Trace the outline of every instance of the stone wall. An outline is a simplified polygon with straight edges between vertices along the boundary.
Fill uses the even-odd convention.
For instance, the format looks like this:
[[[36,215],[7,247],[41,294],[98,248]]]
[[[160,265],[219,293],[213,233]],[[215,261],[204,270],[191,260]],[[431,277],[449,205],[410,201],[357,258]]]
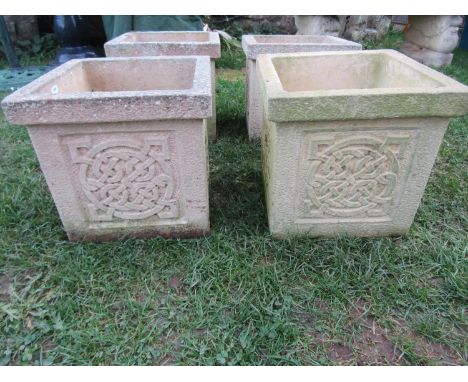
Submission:
[[[381,38],[387,32],[392,24],[396,29],[403,30],[407,23],[408,16],[373,15],[367,16],[362,15],[304,16],[278,15],[248,15],[246,16],[207,16],[206,22],[214,29],[222,29],[237,37],[243,34],[324,34],[342,37],[354,41],[361,41],[367,37]]]
[[[297,28],[297,34],[323,34],[341,37],[354,41],[362,41],[365,37],[376,38],[380,38],[387,33],[392,23],[392,16],[384,15],[373,15],[369,16],[359,15],[353,15],[351,16],[295,16],[295,21]]]
[[[241,26],[246,29],[257,30],[265,30],[267,33],[269,29],[276,34],[292,34],[296,33],[297,29],[294,20],[294,16],[280,15],[255,15],[251,16],[248,16],[240,21]]]

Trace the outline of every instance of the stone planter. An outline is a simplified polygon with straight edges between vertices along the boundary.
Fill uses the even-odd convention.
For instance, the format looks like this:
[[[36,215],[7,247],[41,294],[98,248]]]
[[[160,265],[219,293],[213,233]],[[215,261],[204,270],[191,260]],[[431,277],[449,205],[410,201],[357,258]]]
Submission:
[[[210,141],[215,141],[217,136],[216,125],[216,114],[215,93],[216,85],[215,66],[214,59],[219,58],[221,53],[219,36],[217,32],[129,32],[122,35],[111,40],[104,45],[105,52],[107,57],[125,57],[148,56],[209,56],[211,59],[211,67],[212,105],[213,115],[208,120],[208,137]]]
[[[247,58],[246,67],[246,107],[248,134],[250,139],[259,139],[261,135],[261,130],[263,115],[262,104],[260,98],[257,76],[256,65],[257,55],[265,54],[304,52],[347,50],[361,50],[362,48],[360,44],[331,36],[317,35],[244,35],[242,38],[242,46]]]
[[[258,58],[257,65],[265,111],[265,118],[262,130],[262,150],[264,180],[270,230],[277,238],[291,235],[326,236],[342,235],[373,236],[405,234],[410,228],[422,196],[450,117],[468,114],[468,87],[461,84],[397,52],[388,50],[354,52],[328,52],[297,54],[263,55]]]
[[[203,235],[209,232],[208,176],[206,120],[211,114],[210,57],[150,57],[144,58],[124,58],[72,60],[43,76],[4,99],[1,105],[7,118],[11,123],[27,125],[30,137],[65,229],[70,240],[89,241],[104,241],[124,237],[190,237]]]

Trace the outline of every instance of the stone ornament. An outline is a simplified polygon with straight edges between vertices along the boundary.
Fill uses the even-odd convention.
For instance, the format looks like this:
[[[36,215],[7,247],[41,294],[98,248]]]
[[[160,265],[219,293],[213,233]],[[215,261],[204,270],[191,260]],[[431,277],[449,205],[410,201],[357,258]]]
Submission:
[[[72,140],[67,143],[70,152],[72,163],[79,165],[79,182],[83,192],[89,200],[88,209],[91,219],[97,221],[111,221],[116,218],[127,220],[145,219],[154,216],[164,219],[178,217],[178,201],[175,196],[176,182],[170,164],[171,160],[169,150],[168,139],[155,138],[151,139],[146,137],[142,142],[134,139],[114,140],[110,139],[93,145],[91,138]]]
[[[354,235],[359,236],[402,235],[409,230],[422,196],[450,117],[468,114],[468,87],[395,51],[387,50],[368,51],[316,52],[262,55],[257,58],[257,71],[264,114],[262,133],[262,158],[267,210],[270,230],[275,237],[283,238],[297,235],[318,236]]]
[[[405,34],[405,41],[401,46],[400,51],[410,57],[424,64],[431,66],[438,67],[450,65],[452,61],[454,49],[458,46],[459,38],[459,30],[463,22],[462,16],[409,16],[409,27]]]
[[[402,160],[408,144],[409,135],[387,135],[383,140],[373,135],[367,134],[358,135],[353,133],[346,136],[334,135],[325,135],[321,140],[319,135],[313,134],[307,139],[309,144],[308,152],[309,156],[305,162],[307,174],[304,184],[307,197],[304,200],[304,215],[317,218],[368,217],[388,216],[390,212],[392,199],[395,193],[398,178],[404,175]]]
[[[217,32],[194,31],[152,32],[128,32],[109,41],[104,44],[105,53],[107,57],[131,57],[154,56],[207,56],[211,58],[211,85],[213,90],[212,99],[212,105],[213,115],[208,120],[208,136],[211,141],[215,141],[217,136],[216,124],[215,81],[216,83],[215,64],[215,60],[221,56],[221,49],[219,35]]]
[[[4,99],[2,105],[6,118],[13,123],[27,125],[30,137],[69,240],[88,241],[104,241],[127,237],[144,237],[161,236],[174,238],[195,237],[207,234],[209,230],[207,131],[206,119],[211,116],[212,95],[210,57],[134,57],[72,60],[36,80]]]
[[[331,36],[305,35],[244,35],[242,38],[242,46],[247,58],[246,65],[246,108],[248,132],[250,140],[260,139],[263,116],[263,112],[257,77],[256,62],[258,56],[262,54],[303,52],[346,50],[361,50],[362,48],[360,44]]]

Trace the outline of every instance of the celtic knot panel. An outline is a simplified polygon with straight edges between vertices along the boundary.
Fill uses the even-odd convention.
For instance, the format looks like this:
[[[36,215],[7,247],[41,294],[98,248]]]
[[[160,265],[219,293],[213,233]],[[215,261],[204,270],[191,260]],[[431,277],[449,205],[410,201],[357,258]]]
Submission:
[[[388,216],[396,190],[398,180],[401,175],[401,162],[408,145],[410,136],[389,136],[382,138],[371,135],[354,135],[345,137],[322,139],[312,138],[309,143],[308,150],[308,165],[305,182],[306,196],[304,202],[305,216],[318,218],[375,217]]]
[[[89,202],[87,208],[91,219],[95,221],[111,221],[117,219],[131,220],[144,219],[156,216],[161,219],[176,218],[179,213],[178,202],[176,198],[176,184],[172,171],[170,160],[169,142],[167,137],[159,138],[154,137],[141,139],[110,139],[94,143],[92,139],[88,138],[75,139],[68,142],[68,146],[73,163],[79,165],[78,180],[82,190]]]

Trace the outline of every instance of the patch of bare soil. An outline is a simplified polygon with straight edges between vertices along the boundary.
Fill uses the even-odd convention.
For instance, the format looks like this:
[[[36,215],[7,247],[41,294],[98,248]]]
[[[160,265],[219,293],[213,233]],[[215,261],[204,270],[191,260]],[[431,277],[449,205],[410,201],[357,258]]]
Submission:
[[[463,360],[449,346],[437,342],[431,341],[425,337],[420,335],[409,329],[409,325],[405,322],[401,320],[397,320],[398,326],[397,330],[384,329],[379,323],[368,314],[364,305],[360,302],[355,305],[351,312],[352,319],[359,324],[362,330],[361,336],[356,339],[353,347],[359,354],[358,364],[367,365],[371,365],[388,364],[393,365],[402,364],[402,360],[404,355],[401,349],[392,339],[396,339],[399,333],[416,345],[414,349],[417,354],[430,360],[437,365],[463,365]]]
[[[352,350],[347,346],[337,343],[332,343],[328,345],[327,354],[329,359],[338,364],[343,365],[349,365],[354,364],[355,357]]]
[[[183,279],[182,281],[182,276],[178,275],[173,277],[169,280],[168,285],[171,289],[175,289],[176,290],[180,289]]]
[[[274,266],[276,262],[275,258],[274,257],[266,256],[262,256],[257,259],[257,263],[262,267],[267,267]]]
[[[224,68],[221,68],[216,70],[217,76],[225,80],[232,81],[243,80],[245,77],[245,67],[241,70]]]
[[[315,328],[316,322],[325,318],[329,312],[329,306],[327,302],[321,299],[316,299],[314,302],[314,308],[315,308],[313,313],[302,311],[303,310],[295,311],[292,315],[292,320],[304,326],[309,335],[314,336],[321,333],[317,332]]]
[[[10,282],[9,278],[7,274],[4,274],[0,275],[0,301],[5,302],[9,302],[10,300],[9,288]]]
[[[353,347],[358,355],[357,364],[362,365],[396,365],[400,363],[402,353],[390,339],[391,333],[380,325],[376,320],[369,316],[364,305],[360,302],[355,304],[351,312],[351,320],[359,325],[361,330],[360,335],[356,336],[354,340]]]
[[[415,351],[419,354],[424,355],[434,361],[435,364],[440,365],[463,365],[463,363],[459,357],[453,352],[451,348],[444,344],[432,342],[425,338],[413,332],[412,332],[407,336],[416,344]]]
[[[166,346],[164,346],[167,350],[163,356],[159,360],[158,364],[162,366],[165,365],[175,365],[176,355],[181,352],[183,345],[182,340],[178,332],[171,330],[165,335],[167,336],[162,337],[162,343]]]
[[[414,345],[414,351],[419,355],[428,358],[436,365],[464,365],[463,357],[456,354],[456,352],[446,345],[438,342],[434,342],[410,329],[409,328],[409,324],[403,320],[395,320],[398,326],[397,329],[398,333],[411,341]]]
[[[314,330],[314,323],[318,317],[324,318],[330,310],[329,306],[326,301],[320,300],[316,300],[314,305],[318,311],[316,315],[302,312],[296,315],[296,319],[304,325],[312,339],[309,345],[311,350],[317,349],[322,346],[327,355],[327,358],[335,364],[344,365],[396,365],[400,363],[401,356],[401,352],[390,339],[390,334],[378,322],[368,315],[364,305],[359,303],[350,311],[350,324],[358,324],[359,330],[351,344],[343,343],[336,340]]]

